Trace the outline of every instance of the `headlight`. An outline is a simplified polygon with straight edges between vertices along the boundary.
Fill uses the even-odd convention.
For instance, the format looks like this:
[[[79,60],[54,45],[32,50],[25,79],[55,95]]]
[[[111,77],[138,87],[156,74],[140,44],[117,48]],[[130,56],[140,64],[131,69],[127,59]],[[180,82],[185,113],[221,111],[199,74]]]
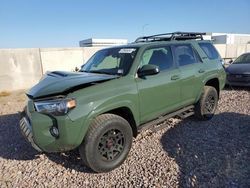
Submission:
[[[38,112],[47,114],[51,114],[57,116],[59,116],[67,114],[69,110],[75,107],[76,105],[76,101],[73,99],[57,99],[57,100],[39,101],[35,102],[35,107],[37,111]]]

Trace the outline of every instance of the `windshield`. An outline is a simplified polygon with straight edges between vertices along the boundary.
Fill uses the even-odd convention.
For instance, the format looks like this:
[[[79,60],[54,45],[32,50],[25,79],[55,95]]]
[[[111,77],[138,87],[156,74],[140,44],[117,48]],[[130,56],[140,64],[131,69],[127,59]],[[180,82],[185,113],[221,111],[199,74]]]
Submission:
[[[233,65],[234,64],[250,64],[250,54],[244,54],[240,56],[234,61]]]
[[[113,48],[105,49],[101,50],[96,53],[89,59],[85,65],[83,65],[80,71],[84,72],[97,73],[105,74],[118,75],[126,75],[129,71],[134,59],[137,52],[137,48],[124,48],[118,47],[120,48]]]

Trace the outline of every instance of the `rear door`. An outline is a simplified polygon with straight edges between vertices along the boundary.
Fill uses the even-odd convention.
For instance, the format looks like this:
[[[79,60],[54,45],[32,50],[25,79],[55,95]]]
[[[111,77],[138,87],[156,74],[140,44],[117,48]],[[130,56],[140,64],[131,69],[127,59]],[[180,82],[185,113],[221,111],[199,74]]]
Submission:
[[[184,44],[173,45],[173,48],[174,56],[178,66],[181,73],[181,91],[182,105],[185,106],[191,104],[193,104],[197,98],[203,86],[203,82],[202,82],[205,71],[202,61],[197,52],[192,46],[192,45],[188,43],[184,43]]]
[[[213,45],[209,42],[205,41],[200,41],[197,46],[201,48],[201,52],[202,58],[205,63],[205,65],[208,71],[212,71],[217,72],[219,70],[223,69],[222,64],[223,60],[221,58],[219,54]]]
[[[147,49],[144,51],[140,59],[140,67],[147,64],[153,64],[158,66],[160,71],[157,75],[146,76],[145,78],[136,78],[136,81],[139,93],[140,111],[141,123],[144,123],[148,121],[158,117],[159,115],[167,113],[176,109],[180,106],[180,70],[176,66],[173,60],[172,52],[170,46],[164,46],[160,47],[155,47]]]
[[[202,59],[204,63],[204,66],[206,70],[205,74],[205,78],[219,78],[220,89],[222,89],[224,87],[226,76],[226,74],[222,64],[223,61],[218,52],[211,42],[207,41],[200,41],[194,45],[198,45],[196,49],[198,49]]]

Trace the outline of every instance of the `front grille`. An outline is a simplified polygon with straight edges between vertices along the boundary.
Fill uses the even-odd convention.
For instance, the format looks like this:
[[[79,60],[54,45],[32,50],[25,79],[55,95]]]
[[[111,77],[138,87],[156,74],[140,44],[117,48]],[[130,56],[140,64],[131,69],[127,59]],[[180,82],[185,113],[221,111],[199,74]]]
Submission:
[[[238,74],[234,74],[236,75],[229,75],[227,76],[227,80],[230,82],[250,82],[250,75]]]

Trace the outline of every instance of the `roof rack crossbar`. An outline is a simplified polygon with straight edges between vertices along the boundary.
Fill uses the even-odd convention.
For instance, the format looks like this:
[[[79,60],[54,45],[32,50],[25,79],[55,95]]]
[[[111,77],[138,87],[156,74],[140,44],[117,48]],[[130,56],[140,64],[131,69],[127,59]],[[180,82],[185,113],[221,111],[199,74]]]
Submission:
[[[183,40],[198,39],[203,40],[203,35],[206,35],[206,33],[192,32],[175,32],[171,33],[165,33],[153,35],[140,37],[135,40],[135,43],[141,42],[158,41],[162,41]]]

